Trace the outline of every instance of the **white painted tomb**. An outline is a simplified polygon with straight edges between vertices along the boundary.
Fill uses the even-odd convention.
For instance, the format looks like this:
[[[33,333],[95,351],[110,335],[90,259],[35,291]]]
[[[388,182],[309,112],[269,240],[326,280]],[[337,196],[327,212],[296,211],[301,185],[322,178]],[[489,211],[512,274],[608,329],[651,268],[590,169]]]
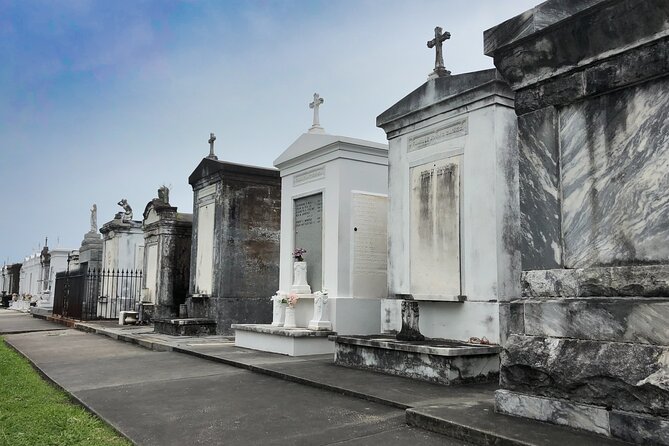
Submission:
[[[389,295],[401,299],[383,299],[382,332],[389,333],[399,331],[401,321],[399,306],[402,296],[411,295],[420,305],[420,332],[427,337],[467,341],[470,337],[485,338],[496,345],[500,343],[499,299],[517,289],[520,267],[515,245],[518,216],[516,124],[512,93],[494,69],[432,79],[378,117],[376,123],[386,131],[390,145],[389,194]]]
[[[374,336],[335,336],[335,364],[414,378],[449,385],[467,382],[494,381],[498,379],[501,334],[498,302],[508,295],[515,295],[519,283],[520,263],[516,247],[518,222],[518,158],[513,94],[495,69],[450,76],[438,62],[428,81],[378,117],[377,125],[385,130],[389,141],[388,296],[381,302],[381,334]],[[436,28],[435,40],[442,30]]]
[[[380,332],[381,300],[387,297],[387,237],[386,232],[387,212],[388,150],[386,145],[348,137],[327,134],[319,123],[317,111],[322,99],[315,95],[312,107],[315,111],[314,125],[297,139],[273,164],[280,170],[282,181],[280,267],[279,290],[286,295],[295,290],[300,298],[295,307],[296,332],[283,328],[276,318],[273,325],[236,325],[236,345],[262,350],[294,355],[333,352],[333,345],[327,339],[328,328],[340,334],[370,334]],[[302,285],[296,288],[293,252],[296,248],[306,249],[307,289]],[[302,349],[293,345],[297,343],[318,344]],[[327,297],[315,299],[317,291],[327,293]]]

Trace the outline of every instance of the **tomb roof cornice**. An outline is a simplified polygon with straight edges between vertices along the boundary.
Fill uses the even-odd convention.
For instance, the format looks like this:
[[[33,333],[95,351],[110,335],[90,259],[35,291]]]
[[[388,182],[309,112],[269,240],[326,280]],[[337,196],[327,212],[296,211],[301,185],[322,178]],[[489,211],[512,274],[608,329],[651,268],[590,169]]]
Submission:
[[[231,176],[244,177],[266,177],[269,179],[280,177],[278,170],[272,167],[264,167],[241,164],[207,158],[204,158],[195,169],[189,177],[189,184],[196,190],[218,180],[218,178]]]
[[[514,94],[496,69],[490,69],[474,72],[435,78],[429,80],[382,113],[376,119],[376,125],[388,133],[426,119],[438,113],[442,113],[469,105],[490,97],[498,97],[504,100],[514,100]]]

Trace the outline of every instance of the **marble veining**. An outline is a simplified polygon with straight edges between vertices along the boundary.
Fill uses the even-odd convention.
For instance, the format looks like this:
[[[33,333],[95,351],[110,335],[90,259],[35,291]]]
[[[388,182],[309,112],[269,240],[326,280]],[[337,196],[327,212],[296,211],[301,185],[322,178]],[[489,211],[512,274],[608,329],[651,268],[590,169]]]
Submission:
[[[669,112],[669,79],[652,82],[569,106],[560,111],[559,129],[562,161],[564,261],[566,267],[573,268],[649,262],[661,263],[669,261]]]
[[[588,299],[583,301],[539,302],[529,302],[524,304],[524,318],[525,334],[532,335],[623,342],[632,342],[648,344],[669,345],[669,327],[666,322],[669,318],[669,301],[647,302],[648,299],[618,299],[596,300]]]
[[[521,253],[523,270],[546,269],[560,267],[562,262],[560,235],[560,201],[558,183],[558,155],[555,111],[551,107],[521,116],[518,120],[519,142],[519,183],[521,218]]]

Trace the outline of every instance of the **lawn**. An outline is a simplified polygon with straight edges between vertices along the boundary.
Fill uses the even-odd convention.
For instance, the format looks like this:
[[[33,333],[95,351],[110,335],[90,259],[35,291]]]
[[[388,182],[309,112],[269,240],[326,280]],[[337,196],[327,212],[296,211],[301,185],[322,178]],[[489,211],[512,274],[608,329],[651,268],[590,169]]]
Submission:
[[[25,359],[9,348],[0,337],[0,445],[15,446],[88,445],[94,446],[107,445],[128,445],[132,444],[119,435],[102,421],[79,406],[70,402],[65,393],[57,389],[41,378]]]

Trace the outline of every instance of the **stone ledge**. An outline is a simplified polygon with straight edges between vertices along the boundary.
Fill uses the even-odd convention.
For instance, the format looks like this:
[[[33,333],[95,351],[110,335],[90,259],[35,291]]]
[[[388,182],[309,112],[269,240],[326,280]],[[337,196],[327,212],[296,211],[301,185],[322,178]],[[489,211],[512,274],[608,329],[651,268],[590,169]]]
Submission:
[[[501,347],[497,345],[483,345],[469,344],[457,341],[437,339],[429,339],[422,341],[400,341],[391,336],[377,335],[370,336],[330,336],[329,339],[337,343],[379,348],[389,350],[401,351],[413,353],[455,357],[458,356],[481,355],[497,354],[501,351]]]
[[[579,269],[559,269],[524,271],[521,275],[522,297],[589,297],[593,296],[606,297],[669,297],[669,265],[634,265],[632,266],[581,268]]]
[[[335,335],[337,333],[333,331],[313,330],[301,327],[291,329],[287,328],[279,327],[268,324],[232,324],[231,329],[238,330],[287,337],[327,337]]]
[[[186,325],[216,325],[216,321],[211,319],[201,318],[171,318],[166,319],[157,319],[153,322],[169,323],[170,324],[183,326]]]

